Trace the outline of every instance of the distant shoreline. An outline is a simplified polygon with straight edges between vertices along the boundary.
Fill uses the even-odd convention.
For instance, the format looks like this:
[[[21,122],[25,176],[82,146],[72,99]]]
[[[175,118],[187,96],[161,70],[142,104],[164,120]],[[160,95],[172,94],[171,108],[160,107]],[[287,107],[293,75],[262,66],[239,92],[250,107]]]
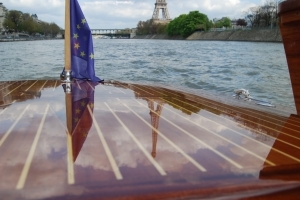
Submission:
[[[6,39],[0,39],[0,42],[15,42],[30,41],[34,41],[49,40],[63,40],[60,38],[50,38],[44,39],[46,38],[36,39],[35,37],[35,39],[19,38],[15,39],[9,38],[10,39],[4,38]]]
[[[216,41],[234,41],[257,42],[277,42],[281,43],[282,41],[281,33],[280,33],[279,29],[260,29],[256,30],[233,30],[215,31],[211,31],[205,32],[203,31],[195,32],[187,38],[183,38],[182,36],[168,36],[167,34],[145,35],[138,35],[133,38],[134,39],[154,39],[177,40],[193,40]]]

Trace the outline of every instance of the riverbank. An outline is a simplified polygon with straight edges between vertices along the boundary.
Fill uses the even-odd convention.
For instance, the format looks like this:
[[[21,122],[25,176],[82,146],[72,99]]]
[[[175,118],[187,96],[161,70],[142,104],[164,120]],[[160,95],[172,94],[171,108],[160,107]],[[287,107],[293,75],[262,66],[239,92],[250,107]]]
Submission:
[[[282,38],[279,29],[273,30],[268,29],[266,30],[241,30],[229,31],[201,32],[196,32],[187,38],[185,39],[190,40],[206,40],[227,41],[243,41],[264,42],[282,42]]]
[[[268,29],[266,30],[241,30],[219,31],[213,31],[205,32],[201,31],[193,33],[192,35],[186,38],[184,38],[181,36],[168,36],[167,34],[155,35],[139,35],[133,38],[134,39],[157,39],[178,40],[204,40],[225,41],[242,41],[263,42],[282,42],[282,38],[279,29],[273,30]]]
[[[181,36],[170,36],[167,34],[155,34],[151,35],[137,35],[132,39],[158,39],[173,40],[185,40],[185,38]]]
[[[48,40],[61,40],[61,38],[3,38],[1,39],[0,37],[0,42],[14,42],[29,41],[33,41]]]

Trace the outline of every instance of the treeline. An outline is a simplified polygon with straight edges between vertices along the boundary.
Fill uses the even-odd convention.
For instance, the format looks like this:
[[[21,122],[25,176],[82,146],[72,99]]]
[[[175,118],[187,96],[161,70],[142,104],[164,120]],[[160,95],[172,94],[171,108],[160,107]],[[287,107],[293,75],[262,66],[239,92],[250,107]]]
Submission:
[[[230,28],[232,25],[231,20],[227,17],[223,17],[223,18],[215,22],[216,23],[211,22],[211,26],[214,28],[221,28],[225,27],[226,28]]]
[[[278,26],[279,20],[277,13],[278,9],[278,0],[266,0],[264,4],[263,5],[249,8],[248,10],[244,12],[245,16],[245,20],[246,19],[250,22],[252,27],[273,27]]]
[[[137,29],[136,33],[140,35],[153,34],[162,34],[166,33],[166,30],[167,24],[162,24],[156,23],[151,19],[152,20],[143,21],[139,21],[137,25]]]
[[[202,30],[206,31],[207,30],[211,27],[211,23],[206,15],[197,11],[192,11],[188,14],[183,14],[171,21],[168,25],[166,29],[167,33],[172,36],[173,35],[180,35],[184,37],[186,37],[190,35],[196,30]]]
[[[20,11],[14,10],[10,10],[12,11],[7,12],[5,18],[6,18],[3,23],[4,28],[10,32],[15,32],[13,31],[19,32],[23,32],[28,34],[31,35],[38,33],[42,35],[47,35],[53,37],[54,37],[59,33],[61,32],[61,28],[57,25],[55,23],[39,22],[38,22],[34,19],[33,19],[29,13],[23,13]]]
[[[174,19],[168,24],[164,24],[156,23],[152,20],[142,21],[139,22],[137,26],[137,34],[162,34],[166,33],[171,36],[176,35],[180,35],[184,37],[186,37],[191,34],[196,30],[207,30],[212,26],[212,22],[209,21],[207,15],[203,14],[198,11],[192,11],[188,14],[184,14]]]

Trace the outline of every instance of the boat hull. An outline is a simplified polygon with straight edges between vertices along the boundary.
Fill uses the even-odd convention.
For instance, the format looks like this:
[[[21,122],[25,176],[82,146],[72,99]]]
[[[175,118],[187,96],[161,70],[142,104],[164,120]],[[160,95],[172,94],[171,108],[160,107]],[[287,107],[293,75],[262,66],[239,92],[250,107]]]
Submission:
[[[261,199],[280,196],[284,199],[296,199],[300,194],[300,129],[300,116],[287,114],[287,109],[267,108],[239,99],[218,97],[202,92],[197,95],[162,87],[115,82],[96,85],[90,82],[78,81],[71,83],[71,93],[65,92],[67,85],[57,80],[32,80],[28,81],[18,81],[0,82],[0,199],[152,199],[235,199],[250,198],[265,195]]]
[[[279,3],[278,13],[280,17],[280,28],[285,51],[289,70],[294,96],[295,103],[298,115],[300,112],[300,1],[296,0],[290,0]]]

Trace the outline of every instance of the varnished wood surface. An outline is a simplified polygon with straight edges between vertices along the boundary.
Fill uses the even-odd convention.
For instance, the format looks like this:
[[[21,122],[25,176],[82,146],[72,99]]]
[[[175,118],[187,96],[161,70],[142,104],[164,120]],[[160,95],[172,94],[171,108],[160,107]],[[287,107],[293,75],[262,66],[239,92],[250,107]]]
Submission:
[[[296,0],[287,0],[279,4],[279,9],[278,13],[280,17],[280,28],[284,46],[290,75],[295,102],[298,114],[300,114],[300,1]]]
[[[300,9],[300,1],[296,0],[287,0],[280,2],[278,5],[278,12],[280,15],[284,13],[286,13],[297,10],[298,9]]]
[[[156,86],[130,84],[115,82],[102,85],[95,85],[89,82],[73,82],[72,87],[72,95],[64,94],[64,86],[59,80],[30,80],[28,81],[18,81],[0,82],[0,196],[4,199],[184,199],[219,198],[236,199],[280,197],[291,199],[298,199],[300,186],[300,116],[272,108],[265,108],[234,99],[218,100],[206,96],[190,94]]]

